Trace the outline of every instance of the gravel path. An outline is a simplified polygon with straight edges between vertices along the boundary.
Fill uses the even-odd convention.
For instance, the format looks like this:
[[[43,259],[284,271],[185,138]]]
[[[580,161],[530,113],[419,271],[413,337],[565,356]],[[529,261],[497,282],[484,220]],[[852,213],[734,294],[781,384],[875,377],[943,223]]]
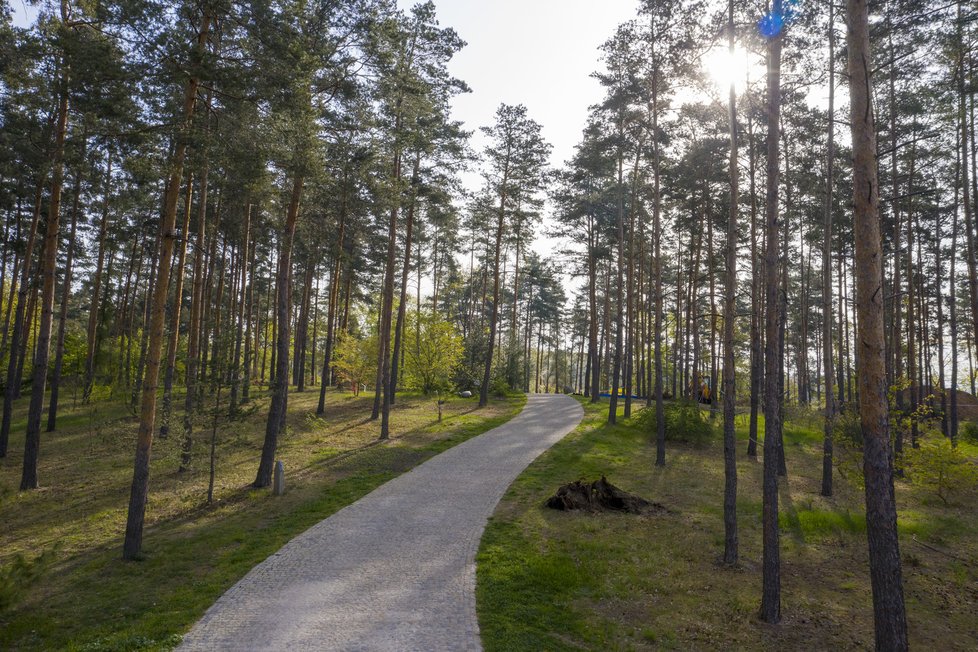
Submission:
[[[486,521],[511,482],[530,462],[574,428],[584,415],[579,403],[563,395],[530,395],[523,411],[507,423],[452,448],[390,482],[304,532],[251,571],[216,602],[186,636],[180,650],[334,650],[449,651],[481,649],[475,605],[475,556]]]

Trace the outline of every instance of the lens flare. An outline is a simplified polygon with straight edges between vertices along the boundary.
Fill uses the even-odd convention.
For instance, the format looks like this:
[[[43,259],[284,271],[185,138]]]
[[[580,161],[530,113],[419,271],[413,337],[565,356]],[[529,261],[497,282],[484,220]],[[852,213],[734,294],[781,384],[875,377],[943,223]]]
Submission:
[[[773,38],[781,34],[786,25],[790,24],[797,16],[799,12],[799,0],[775,0],[774,4],[771,10],[763,15],[758,24],[758,28],[761,35],[765,38]]]

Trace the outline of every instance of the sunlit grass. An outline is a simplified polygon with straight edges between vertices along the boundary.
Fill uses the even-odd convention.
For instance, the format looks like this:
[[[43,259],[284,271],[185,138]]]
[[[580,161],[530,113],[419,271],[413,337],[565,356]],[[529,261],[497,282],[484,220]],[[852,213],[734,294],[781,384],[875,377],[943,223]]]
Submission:
[[[11,609],[0,615],[0,649],[134,650],[171,648],[218,596],[254,566],[300,532],[387,481],[449,447],[511,418],[522,407],[524,397],[496,400],[480,411],[475,400],[451,399],[444,407],[444,421],[438,423],[435,401],[418,395],[400,395],[392,416],[392,441],[378,445],[379,424],[369,420],[371,397],[330,393],[324,418],[314,417],[318,390],[290,394],[288,426],[277,451],[286,468],[286,495],[279,497],[249,487],[256,471],[268,403],[261,394],[240,420],[219,419],[215,502],[206,505],[212,415],[204,414],[197,423],[193,467],[189,473],[178,474],[181,428],[178,414],[170,437],[154,443],[143,562],[121,562],[121,543],[131,478],[136,422],[122,405],[103,403],[89,407],[69,405],[56,433],[41,435],[40,491],[18,493],[25,401],[20,401],[9,455],[0,466],[0,565],[9,565],[18,553],[29,560],[44,551],[53,551],[54,561]]]
[[[656,468],[654,439],[634,422],[607,427],[605,406],[587,407],[585,420],[578,429],[537,460],[514,483],[494,515],[481,543],[477,572],[478,614],[486,650],[827,649],[872,649],[873,631],[863,490],[837,473],[833,498],[820,497],[822,428],[809,420],[788,423],[784,432],[789,477],[780,484],[783,623],[774,628],[759,622],[761,552],[761,463],[746,458],[747,419],[738,419],[738,514],[741,566],[732,570],[717,564],[723,545],[723,454],[719,437],[706,447],[669,444],[666,468]],[[978,642],[973,616],[978,600],[973,588],[978,582],[978,505],[941,507],[919,488],[897,481],[898,518],[912,647],[939,649],[976,649]],[[543,502],[561,484],[581,477],[593,479],[603,474],[616,485],[670,507],[673,513],[640,517],[615,514],[586,515],[557,512],[543,508]]]

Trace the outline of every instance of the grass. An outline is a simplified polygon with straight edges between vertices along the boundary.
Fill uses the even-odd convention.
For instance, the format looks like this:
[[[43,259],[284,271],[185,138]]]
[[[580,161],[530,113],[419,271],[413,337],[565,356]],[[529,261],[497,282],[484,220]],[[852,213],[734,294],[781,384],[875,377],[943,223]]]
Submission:
[[[606,426],[607,405],[585,406],[585,418],[579,428],[535,461],[512,485],[490,521],[477,558],[477,607],[485,650],[784,650],[864,650],[873,648],[873,628],[862,489],[837,472],[834,498],[820,497],[821,427],[810,423],[789,423],[784,431],[789,478],[780,485],[783,623],[772,627],[758,620],[761,577],[761,463],[746,459],[746,426],[740,428],[738,514],[741,566],[734,568],[721,567],[723,471],[722,443],[716,438],[706,446],[667,444],[667,467],[656,469],[654,440],[632,420]],[[947,650],[978,649],[978,627],[973,615],[978,604],[978,506],[969,498],[946,509],[921,489],[899,480],[896,489],[911,647]],[[604,474],[619,487],[665,504],[673,512],[654,516],[564,513],[546,509],[542,503],[559,485],[580,478],[594,479]]]
[[[286,494],[279,497],[250,487],[257,469],[268,401],[261,394],[240,418],[221,423],[218,432],[215,502],[206,504],[211,417],[203,416],[197,426],[193,469],[179,474],[181,415],[175,415],[172,436],[154,443],[143,562],[121,562],[121,538],[124,530],[137,422],[121,404],[104,402],[88,407],[66,401],[58,432],[41,435],[40,490],[18,493],[26,402],[17,403],[10,452],[0,463],[0,585],[6,569],[20,569],[13,576],[25,589],[10,593],[11,606],[0,612],[0,649],[151,650],[170,649],[213,602],[251,568],[307,528],[439,452],[508,420],[522,408],[524,396],[498,400],[478,411],[475,400],[449,399],[440,424],[433,399],[400,394],[392,415],[392,440],[378,444],[379,424],[368,419],[372,397],[329,393],[326,418],[315,417],[316,389],[290,394],[287,430],[280,438],[278,456],[286,466]],[[42,563],[31,565],[42,554]]]

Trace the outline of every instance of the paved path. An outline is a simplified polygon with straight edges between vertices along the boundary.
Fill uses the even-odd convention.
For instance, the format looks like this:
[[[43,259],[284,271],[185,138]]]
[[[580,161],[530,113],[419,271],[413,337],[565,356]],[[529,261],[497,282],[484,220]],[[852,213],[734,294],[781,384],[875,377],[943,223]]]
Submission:
[[[378,650],[431,652],[481,649],[475,606],[475,556],[485,523],[508,486],[530,462],[575,427],[584,415],[579,403],[563,395],[530,395],[524,411],[507,423],[452,448],[390,482],[304,532],[250,572],[216,602],[186,636],[180,650]]]

